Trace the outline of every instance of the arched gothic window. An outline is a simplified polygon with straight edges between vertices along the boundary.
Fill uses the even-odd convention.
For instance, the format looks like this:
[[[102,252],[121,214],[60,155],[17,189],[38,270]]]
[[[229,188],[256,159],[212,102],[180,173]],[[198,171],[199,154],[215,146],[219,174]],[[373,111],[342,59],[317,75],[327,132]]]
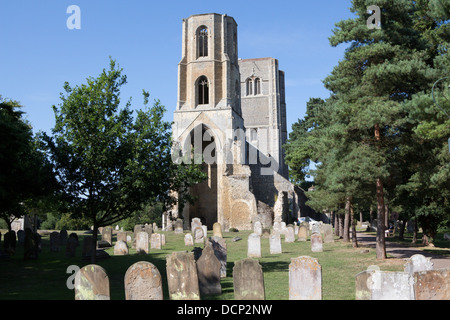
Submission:
[[[260,78],[256,78],[254,81],[255,86],[254,90],[254,94],[257,95],[261,94],[261,82]]]
[[[247,96],[252,95],[253,95],[253,80],[251,79],[247,79],[246,84],[246,94]]]
[[[201,26],[199,29],[197,36],[198,38],[198,57],[204,57],[208,56],[208,30],[205,26]]]
[[[209,104],[209,84],[208,80],[205,76],[201,76],[198,80],[197,84],[198,96],[198,104],[200,105],[205,104]]]

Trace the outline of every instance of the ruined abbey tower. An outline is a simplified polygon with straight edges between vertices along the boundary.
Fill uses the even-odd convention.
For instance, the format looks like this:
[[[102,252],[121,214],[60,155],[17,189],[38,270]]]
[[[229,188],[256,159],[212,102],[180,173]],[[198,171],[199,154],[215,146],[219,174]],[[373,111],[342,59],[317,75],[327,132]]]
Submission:
[[[182,57],[178,67],[178,100],[174,114],[173,137],[177,155],[202,164],[203,168],[208,174],[208,179],[190,189],[191,194],[198,198],[194,205],[186,205],[181,213],[186,229],[193,218],[200,218],[210,229],[215,222],[220,222],[224,230],[235,228],[242,230],[251,229],[254,220],[261,220],[268,228],[276,219],[288,222],[299,215],[298,198],[293,186],[288,180],[288,170],[285,164],[282,146],[287,140],[284,72],[278,69],[278,61],[272,58],[238,59],[238,35],[237,24],[231,16],[217,14],[198,14],[183,20],[182,35]]]

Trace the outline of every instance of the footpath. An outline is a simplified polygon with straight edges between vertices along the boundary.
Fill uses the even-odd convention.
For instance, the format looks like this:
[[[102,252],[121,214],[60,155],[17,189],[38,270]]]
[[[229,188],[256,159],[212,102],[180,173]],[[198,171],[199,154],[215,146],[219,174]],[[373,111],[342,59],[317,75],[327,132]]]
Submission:
[[[406,244],[401,244],[389,241],[389,238],[386,238],[386,251],[387,255],[399,259],[407,259],[416,254],[420,254],[426,257],[430,257],[431,261],[434,265],[434,269],[439,269],[450,268],[450,257],[448,257],[430,252],[424,251],[416,247],[409,246]],[[376,246],[376,236],[363,232],[357,232],[357,240],[359,245],[366,247],[375,248]]]

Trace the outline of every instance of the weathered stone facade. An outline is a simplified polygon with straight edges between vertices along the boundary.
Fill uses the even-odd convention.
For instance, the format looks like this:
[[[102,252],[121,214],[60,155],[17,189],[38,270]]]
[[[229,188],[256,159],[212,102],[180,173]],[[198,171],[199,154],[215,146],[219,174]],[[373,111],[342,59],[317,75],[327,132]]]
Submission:
[[[189,162],[202,163],[203,168],[208,174],[208,179],[190,189],[191,194],[199,198],[194,205],[187,204],[181,213],[185,229],[189,229],[192,218],[197,217],[211,230],[215,222],[219,222],[225,231],[232,227],[242,230],[251,230],[253,221],[260,220],[258,216],[258,202],[273,207],[280,191],[288,193],[288,200],[283,217],[286,221],[298,216],[300,212],[297,195],[292,184],[288,180],[288,170],[284,160],[282,146],[287,140],[284,72],[278,69],[278,60],[271,58],[249,59],[238,59],[237,24],[232,17],[213,13],[195,15],[183,20],[182,49],[182,58],[178,66],[178,102],[174,114],[173,137],[174,141],[173,160],[185,163]],[[178,208],[174,208],[172,216],[177,216]]]

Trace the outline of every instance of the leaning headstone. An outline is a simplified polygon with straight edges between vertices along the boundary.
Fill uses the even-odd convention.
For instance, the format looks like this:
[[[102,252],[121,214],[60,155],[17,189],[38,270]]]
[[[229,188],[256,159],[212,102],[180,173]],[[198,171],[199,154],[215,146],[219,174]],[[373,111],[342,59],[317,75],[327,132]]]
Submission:
[[[127,244],[128,243],[122,240],[120,240],[116,242],[114,248],[114,255],[128,255],[129,253],[129,249]]]
[[[313,233],[310,238],[311,240],[311,251],[314,252],[323,252],[323,246],[322,235],[319,233]]]
[[[222,227],[220,223],[216,222],[215,224],[214,222],[213,229],[213,236],[216,237],[223,237],[222,232]]]
[[[415,300],[450,300],[450,269],[439,269],[437,270],[433,270],[421,271],[414,273],[414,284]]]
[[[204,229],[200,226],[198,227],[196,227],[193,234],[194,234],[194,243],[203,243],[205,242]]]
[[[193,246],[194,244],[192,234],[189,233],[184,236],[184,240],[185,246]]]
[[[258,261],[250,258],[241,260],[237,261],[236,260],[233,270],[234,300],[265,300],[264,278],[262,268]]]
[[[281,242],[281,238],[280,234],[275,232],[270,236],[269,240],[270,254],[281,254],[282,252]]]
[[[247,257],[252,258],[260,258],[261,256],[261,238],[255,233],[253,233],[248,236],[248,244]]]
[[[159,271],[152,263],[144,261],[136,263],[129,267],[125,275],[124,283],[125,289],[125,296],[126,300],[163,300],[162,278]]]
[[[60,233],[55,231],[50,234],[50,251],[53,252],[59,252],[60,238]]]
[[[153,233],[150,238],[150,248],[152,249],[161,250],[162,248],[162,243],[161,234],[157,233]]]
[[[176,234],[183,234],[184,230],[183,229],[183,221],[182,219],[178,219],[175,221],[174,232]]]
[[[221,279],[220,274],[221,264],[215,255],[212,246],[206,246],[203,250],[200,258],[196,262],[198,278],[199,291],[201,296],[210,295],[219,295],[222,293],[220,279]]]
[[[197,270],[193,254],[186,252],[174,252],[166,257],[166,268],[169,296],[171,300],[199,300],[200,298],[198,279]]]
[[[91,264],[86,266],[82,268],[76,273],[75,278],[75,300],[110,300],[110,291],[109,278],[105,270],[101,266]]]
[[[224,238],[218,237],[214,237],[214,236],[209,239],[208,245],[209,244],[213,248],[214,252],[215,255],[221,264],[220,273],[221,278],[225,278],[226,277],[227,255],[227,246]]]
[[[262,235],[262,225],[260,221],[255,221],[253,227],[253,232],[260,236]]]
[[[137,253],[142,254],[148,254],[149,252],[149,236],[147,232],[143,231],[142,231],[138,233],[136,239],[136,249]]]
[[[319,264],[317,259],[307,256],[301,256],[297,258],[291,258],[291,262],[289,266],[289,300],[322,300],[322,276],[321,265]]]
[[[302,225],[300,225],[298,233],[298,236],[297,241],[307,241],[307,237],[308,231],[306,226]]]
[[[285,242],[287,243],[291,243],[295,242],[295,238],[294,227],[288,225],[285,237]]]
[[[427,258],[424,256],[420,254],[415,254],[409,258],[404,266],[404,272],[406,272],[413,276],[415,272],[432,270],[434,269],[433,264],[431,261],[431,258]]]

